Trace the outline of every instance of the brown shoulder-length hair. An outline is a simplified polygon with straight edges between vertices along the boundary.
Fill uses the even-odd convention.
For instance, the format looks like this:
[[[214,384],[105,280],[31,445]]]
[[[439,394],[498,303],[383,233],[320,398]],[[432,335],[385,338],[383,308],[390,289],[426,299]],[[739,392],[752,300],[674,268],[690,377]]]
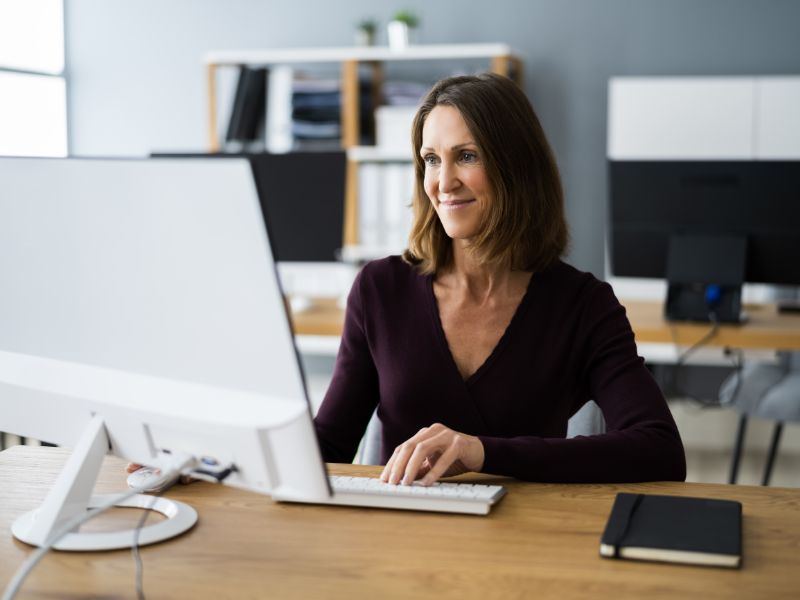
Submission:
[[[434,274],[452,264],[452,240],[448,237],[424,188],[425,163],[420,155],[424,123],[433,108],[441,105],[454,107],[460,112],[477,145],[493,194],[484,226],[468,248],[482,263],[503,265],[513,270],[540,271],[558,259],[566,251],[568,231],[564,213],[563,191],[557,166],[537,116],[523,91],[511,79],[495,74],[446,78],[435,84],[419,108],[413,121],[412,135],[415,169],[415,190],[412,202],[414,218],[408,246],[402,257],[425,274]]]

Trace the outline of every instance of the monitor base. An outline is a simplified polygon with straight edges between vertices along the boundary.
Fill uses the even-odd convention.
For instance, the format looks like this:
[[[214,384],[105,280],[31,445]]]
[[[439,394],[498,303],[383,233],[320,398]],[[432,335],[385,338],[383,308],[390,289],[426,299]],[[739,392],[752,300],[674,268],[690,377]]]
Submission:
[[[193,527],[198,519],[196,511],[185,503],[143,494],[138,494],[121,502],[115,503],[115,507],[138,508],[160,513],[168,518],[139,529],[137,541],[135,528],[105,532],[74,532],[66,534],[52,548],[65,551],[97,551],[130,548],[135,544],[142,546],[163,541],[179,535]],[[41,509],[34,509],[16,519],[12,525],[12,533],[19,540],[31,545],[38,546],[39,542],[31,537],[30,533]],[[106,504],[114,495],[96,495],[91,498],[87,508],[93,508]]]
[[[116,496],[98,496],[92,494],[100,467],[110,445],[103,418],[96,415],[91,419],[47,496],[39,507],[19,517],[12,525],[12,533],[18,539],[28,544],[41,547],[50,544],[56,549],[84,551],[107,550],[131,547],[136,543],[143,545],[162,541],[183,533],[192,527],[197,521],[197,512],[186,504],[158,497],[136,494],[120,500],[115,506],[149,509],[165,514],[167,519],[140,529],[136,540],[136,529],[107,532],[80,532],[64,530],[72,522],[77,522],[90,508],[108,505]]]

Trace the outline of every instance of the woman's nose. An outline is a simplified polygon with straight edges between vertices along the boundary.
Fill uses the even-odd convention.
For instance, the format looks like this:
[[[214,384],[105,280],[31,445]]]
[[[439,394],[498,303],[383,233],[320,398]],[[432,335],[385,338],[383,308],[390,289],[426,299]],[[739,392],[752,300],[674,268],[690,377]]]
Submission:
[[[440,193],[448,193],[458,188],[460,184],[454,165],[442,163],[439,172],[438,188]]]

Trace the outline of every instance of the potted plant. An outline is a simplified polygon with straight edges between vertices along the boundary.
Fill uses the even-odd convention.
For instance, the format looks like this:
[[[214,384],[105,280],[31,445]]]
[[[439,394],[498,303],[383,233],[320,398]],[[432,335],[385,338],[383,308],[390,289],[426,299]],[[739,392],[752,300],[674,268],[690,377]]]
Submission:
[[[419,19],[416,14],[408,10],[402,10],[397,12],[387,26],[388,41],[391,49],[403,49],[409,45],[411,38],[411,33],[419,24]]]
[[[374,19],[364,19],[357,24],[356,33],[356,44],[363,46],[372,46],[375,42],[375,37],[378,24]]]

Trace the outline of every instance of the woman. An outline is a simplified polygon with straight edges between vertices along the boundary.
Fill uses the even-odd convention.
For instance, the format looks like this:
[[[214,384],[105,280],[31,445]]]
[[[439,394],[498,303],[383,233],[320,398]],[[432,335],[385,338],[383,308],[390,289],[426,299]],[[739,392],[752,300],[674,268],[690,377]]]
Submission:
[[[350,291],[342,340],[332,381],[315,421],[325,461],[351,462],[375,407],[383,426],[382,457],[387,464],[380,478],[391,483],[432,483],[441,477],[475,470],[529,480],[571,482],[611,482],[685,479],[685,458],[679,434],[661,393],[636,351],[632,329],[610,286],[560,261],[567,242],[562,190],[553,156],[533,108],[515,83],[495,74],[445,79],[433,87],[416,114],[412,131],[416,178],[413,228],[405,255],[371,262],[364,267]],[[601,407],[609,431],[602,435],[565,439],[568,419],[591,398]]]

